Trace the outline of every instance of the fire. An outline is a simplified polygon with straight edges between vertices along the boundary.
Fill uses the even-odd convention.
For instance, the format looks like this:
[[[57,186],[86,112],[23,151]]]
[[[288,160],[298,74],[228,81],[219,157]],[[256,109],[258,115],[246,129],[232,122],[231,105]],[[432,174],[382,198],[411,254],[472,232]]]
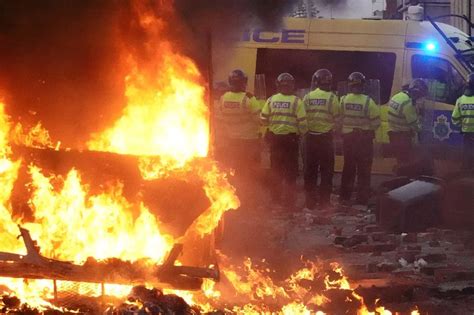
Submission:
[[[145,61],[134,54],[127,52],[127,65],[130,70],[128,75],[125,79],[127,104],[121,117],[116,121],[112,127],[93,135],[91,140],[87,144],[89,149],[94,150],[146,156],[160,156],[161,160],[182,167],[187,162],[196,157],[203,157],[207,155],[209,144],[209,111],[205,99],[205,93],[204,82],[196,66],[192,60],[174,51],[173,45],[162,36],[163,30],[163,21],[155,17],[153,11],[144,5],[144,1],[135,1],[134,4],[140,26],[150,36],[143,46],[148,57]],[[170,4],[161,3],[166,10]]]
[[[0,219],[2,223],[0,226],[0,236],[2,240],[2,248],[9,250],[17,250],[21,243],[16,238],[18,232],[18,228],[12,219],[11,216],[10,195],[18,175],[18,170],[20,166],[20,161],[14,161],[10,159],[11,151],[9,140],[9,136],[11,125],[10,119],[5,112],[5,104],[0,101],[0,183],[2,187],[0,194]]]
[[[350,284],[346,276],[344,276],[343,270],[341,266],[340,267],[338,263],[332,263],[331,266],[333,270],[339,277],[335,280],[331,280],[329,275],[326,275],[325,280],[326,289],[338,289],[349,290],[351,289]]]
[[[14,126],[5,112],[5,105],[0,102],[0,183],[2,187],[0,194],[0,251],[25,254],[23,246],[17,238],[19,224],[27,228],[40,247],[42,256],[81,264],[91,257],[97,260],[113,258],[129,261],[146,260],[154,264],[160,264],[176,241],[202,239],[212,234],[226,210],[239,208],[239,201],[225,174],[219,170],[217,163],[207,156],[209,149],[209,115],[203,78],[192,60],[178,53],[171,42],[162,37],[164,21],[156,17],[143,1],[132,1],[139,25],[147,35],[143,47],[148,58],[141,58],[132,50],[124,50],[128,73],[125,79],[125,96],[127,101],[120,117],[109,127],[92,135],[85,146],[90,150],[140,156],[138,166],[144,179],[148,180],[172,176],[187,180],[198,179],[202,184],[210,205],[192,224],[182,239],[176,240],[162,231],[159,219],[141,202],[127,200],[123,193],[123,182],[103,183],[102,192],[93,191],[77,169],[73,168],[66,175],[50,174],[36,165],[28,165],[30,198],[28,202],[34,217],[31,223],[12,214],[11,195],[22,161],[12,161],[10,143],[33,147],[59,149],[60,141],[55,144],[40,123],[27,131],[20,123]],[[269,269],[257,267],[249,258],[244,261],[241,268],[231,264],[222,256],[221,271],[227,282],[227,287],[205,280],[201,293],[170,291],[183,297],[188,303],[199,305],[203,311],[211,311],[223,305],[236,314],[324,314],[324,307],[332,301],[325,295],[330,289],[349,290],[353,298],[361,303],[358,314],[372,314],[365,305],[362,297],[353,291],[340,265],[331,265],[336,278],[325,275],[318,263],[310,262],[283,281],[277,283]],[[28,280],[0,278],[0,294],[13,294],[32,306],[54,308],[48,301],[54,295],[53,280]],[[76,284],[79,295],[99,296],[101,289],[99,284]],[[124,297],[130,290],[130,286],[105,285],[107,293]],[[172,14],[170,1],[160,1],[168,13]],[[66,288],[70,283],[58,280],[57,289]],[[313,286],[318,281],[326,288],[316,292]],[[392,314],[381,306],[375,310],[381,314]],[[224,303],[228,299],[241,305],[230,307]]]
[[[35,222],[24,225],[31,231],[34,238],[38,240],[44,255],[52,258],[82,263],[89,257],[100,259],[118,257],[124,260],[134,261],[140,258],[149,258],[156,262],[161,262],[171,247],[173,242],[171,237],[162,233],[159,228],[159,222],[143,204],[134,205],[129,203],[122,195],[122,186],[118,184],[109,188],[109,190],[98,195],[91,195],[88,191],[88,186],[82,183],[79,173],[74,169],[70,171],[64,179],[58,176],[47,177],[36,166],[30,166],[32,196],[30,200],[30,206],[33,210],[35,215]],[[134,207],[138,209],[140,214],[135,220],[132,215]],[[60,182],[59,187],[54,187],[53,182]]]
[[[41,122],[39,122],[31,128],[27,128],[23,126],[20,122],[17,122],[11,132],[10,138],[12,142],[18,145],[24,145],[29,147],[42,148],[50,148],[59,150],[60,144],[59,140],[55,145],[52,140],[48,131],[48,130],[43,127]]]
[[[167,176],[195,177],[203,183],[203,188],[210,201],[210,205],[192,225],[184,239],[195,239],[211,234],[225,211],[240,206],[234,189],[227,181],[227,175],[221,172],[214,161],[206,157],[209,149],[209,116],[204,81],[192,60],[176,52],[171,42],[161,38],[163,22],[155,17],[142,1],[135,1],[134,5],[139,17],[139,23],[149,36],[149,41],[144,44],[148,58],[140,58],[132,51],[124,51],[129,71],[125,79],[125,95],[127,102],[121,115],[112,126],[92,135],[86,145],[89,150],[102,151],[141,156],[139,166],[144,179],[154,179]],[[0,103],[1,140],[0,179],[2,183],[0,218],[3,222],[0,228],[1,252],[24,253],[23,245],[17,238],[19,224],[28,229],[37,242],[43,256],[83,264],[90,256],[97,260],[111,258],[132,261],[147,259],[156,264],[161,263],[176,240],[161,231],[159,219],[141,202],[131,202],[123,197],[123,183],[103,183],[103,191],[93,193],[76,168],[64,175],[50,174],[33,164],[28,166],[30,199],[28,203],[34,217],[33,222],[26,222],[20,217],[14,217],[10,202],[12,190],[22,161],[11,161],[10,143],[37,148],[59,149],[61,142],[53,143],[47,130],[39,123],[32,128],[27,128],[19,123],[13,126],[4,112],[4,104]],[[51,299],[53,294],[52,281],[24,281],[16,279],[0,279],[0,283],[5,284],[11,292],[33,306],[50,306],[44,299]],[[78,286],[78,294],[99,295],[98,286]],[[116,295],[125,295],[129,287],[107,287]],[[213,290],[210,286],[206,293],[212,295]],[[63,286],[58,282],[58,290]]]

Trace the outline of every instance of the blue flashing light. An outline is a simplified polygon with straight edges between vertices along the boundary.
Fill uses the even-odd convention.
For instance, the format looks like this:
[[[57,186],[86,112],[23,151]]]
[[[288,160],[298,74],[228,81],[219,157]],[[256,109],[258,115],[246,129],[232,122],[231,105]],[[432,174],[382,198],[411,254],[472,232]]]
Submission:
[[[425,50],[431,52],[435,52],[433,51],[437,50],[437,44],[434,42],[426,42],[424,46]]]

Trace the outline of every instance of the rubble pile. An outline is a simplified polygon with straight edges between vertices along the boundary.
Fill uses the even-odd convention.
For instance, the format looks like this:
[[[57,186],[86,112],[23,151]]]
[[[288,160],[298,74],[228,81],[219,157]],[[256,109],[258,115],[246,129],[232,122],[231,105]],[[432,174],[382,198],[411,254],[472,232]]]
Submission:
[[[87,314],[79,311],[70,311],[52,306],[49,308],[45,307],[37,308],[33,307],[21,302],[17,297],[6,295],[2,295],[4,296],[0,296],[0,314],[36,315],[54,315],[59,314],[63,315],[82,314]]]
[[[138,286],[133,288],[125,303],[118,306],[110,306],[105,310],[104,314],[109,315],[148,314],[152,315],[171,314],[181,314],[186,315],[201,314],[200,310],[196,307],[191,307],[180,297],[172,294],[166,295],[161,291],[157,289],[148,289],[143,286]]]
[[[285,246],[298,248],[317,255],[323,262],[336,261],[341,263],[347,275],[358,288],[357,292],[366,297],[374,296],[378,298],[386,305],[396,309],[393,305],[409,304],[418,306],[429,313],[439,314],[450,309],[457,300],[468,301],[474,289],[474,232],[469,230],[456,230],[448,229],[440,225],[417,232],[402,233],[386,229],[378,224],[375,212],[367,208],[348,208],[336,207],[335,209],[316,211],[305,211],[295,218]],[[473,310],[470,302],[460,312]]]
[[[18,297],[5,295],[0,297],[0,314],[49,315],[62,314],[60,315],[79,314],[129,315],[138,314],[160,315],[169,314],[196,315],[203,314],[197,306],[191,306],[187,304],[183,298],[173,294],[165,294],[161,291],[157,289],[148,289],[143,286],[136,286],[131,291],[125,302],[115,298],[107,297],[108,304],[104,304],[104,297],[77,296],[73,298],[56,299],[55,304],[64,305],[64,307],[49,306],[33,307],[23,303]]]

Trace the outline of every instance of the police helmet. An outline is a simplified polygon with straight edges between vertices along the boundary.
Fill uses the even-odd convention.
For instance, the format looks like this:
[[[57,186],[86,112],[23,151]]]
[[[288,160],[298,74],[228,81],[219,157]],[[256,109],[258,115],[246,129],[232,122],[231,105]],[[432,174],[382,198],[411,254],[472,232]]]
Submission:
[[[362,93],[365,85],[366,79],[365,75],[360,72],[354,72],[349,75],[348,80],[348,86],[349,92],[360,93]]]
[[[233,91],[243,91],[245,90],[248,79],[246,74],[241,70],[237,69],[232,71],[229,75],[228,80],[229,85]]]
[[[291,74],[287,73],[282,73],[277,77],[276,84],[277,88],[280,89],[292,90],[294,89],[295,81],[294,77]]]
[[[332,84],[333,80],[333,76],[331,72],[327,69],[319,69],[313,74],[312,81],[312,87],[321,87],[321,86],[329,88]]]
[[[417,78],[413,80],[412,80],[408,87],[408,90],[411,95],[415,98],[420,98],[424,97],[429,94],[428,93],[428,87],[426,83],[423,79]]]

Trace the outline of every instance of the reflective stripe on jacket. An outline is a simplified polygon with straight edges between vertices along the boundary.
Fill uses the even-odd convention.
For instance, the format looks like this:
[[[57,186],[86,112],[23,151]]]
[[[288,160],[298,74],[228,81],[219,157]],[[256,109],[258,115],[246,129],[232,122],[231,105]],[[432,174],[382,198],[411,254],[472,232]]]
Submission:
[[[262,122],[268,126],[269,131],[275,134],[291,134],[289,133],[303,134],[307,132],[307,125],[305,108],[301,99],[293,95],[286,95],[279,93],[269,98],[262,109],[261,116]]]
[[[474,96],[469,96],[463,95],[457,100],[456,104],[452,113],[452,123],[461,127],[462,132],[467,133],[474,133]]]
[[[320,133],[326,133],[335,129],[337,123],[340,116],[340,105],[337,97],[334,93],[317,88],[317,89],[307,94],[304,98],[303,102],[306,110],[309,132]]]
[[[409,95],[404,92],[400,92],[392,97],[389,103],[388,116],[388,122],[390,131],[404,131],[402,132],[411,131],[418,132],[421,128],[416,110],[412,100]]]
[[[376,130],[380,125],[380,112],[378,107],[375,103],[368,95],[350,93],[341,98],[341,108],[342,132],[345,134],[352,132],[356,129],[365,130]]]
[[[260,106],[256,98],[248,93],[242,92],[226,92],[221,98],[218,111],[218,119],[220,119],[225,136],[238,139],[255,139],[259,137],[259,122]]]

